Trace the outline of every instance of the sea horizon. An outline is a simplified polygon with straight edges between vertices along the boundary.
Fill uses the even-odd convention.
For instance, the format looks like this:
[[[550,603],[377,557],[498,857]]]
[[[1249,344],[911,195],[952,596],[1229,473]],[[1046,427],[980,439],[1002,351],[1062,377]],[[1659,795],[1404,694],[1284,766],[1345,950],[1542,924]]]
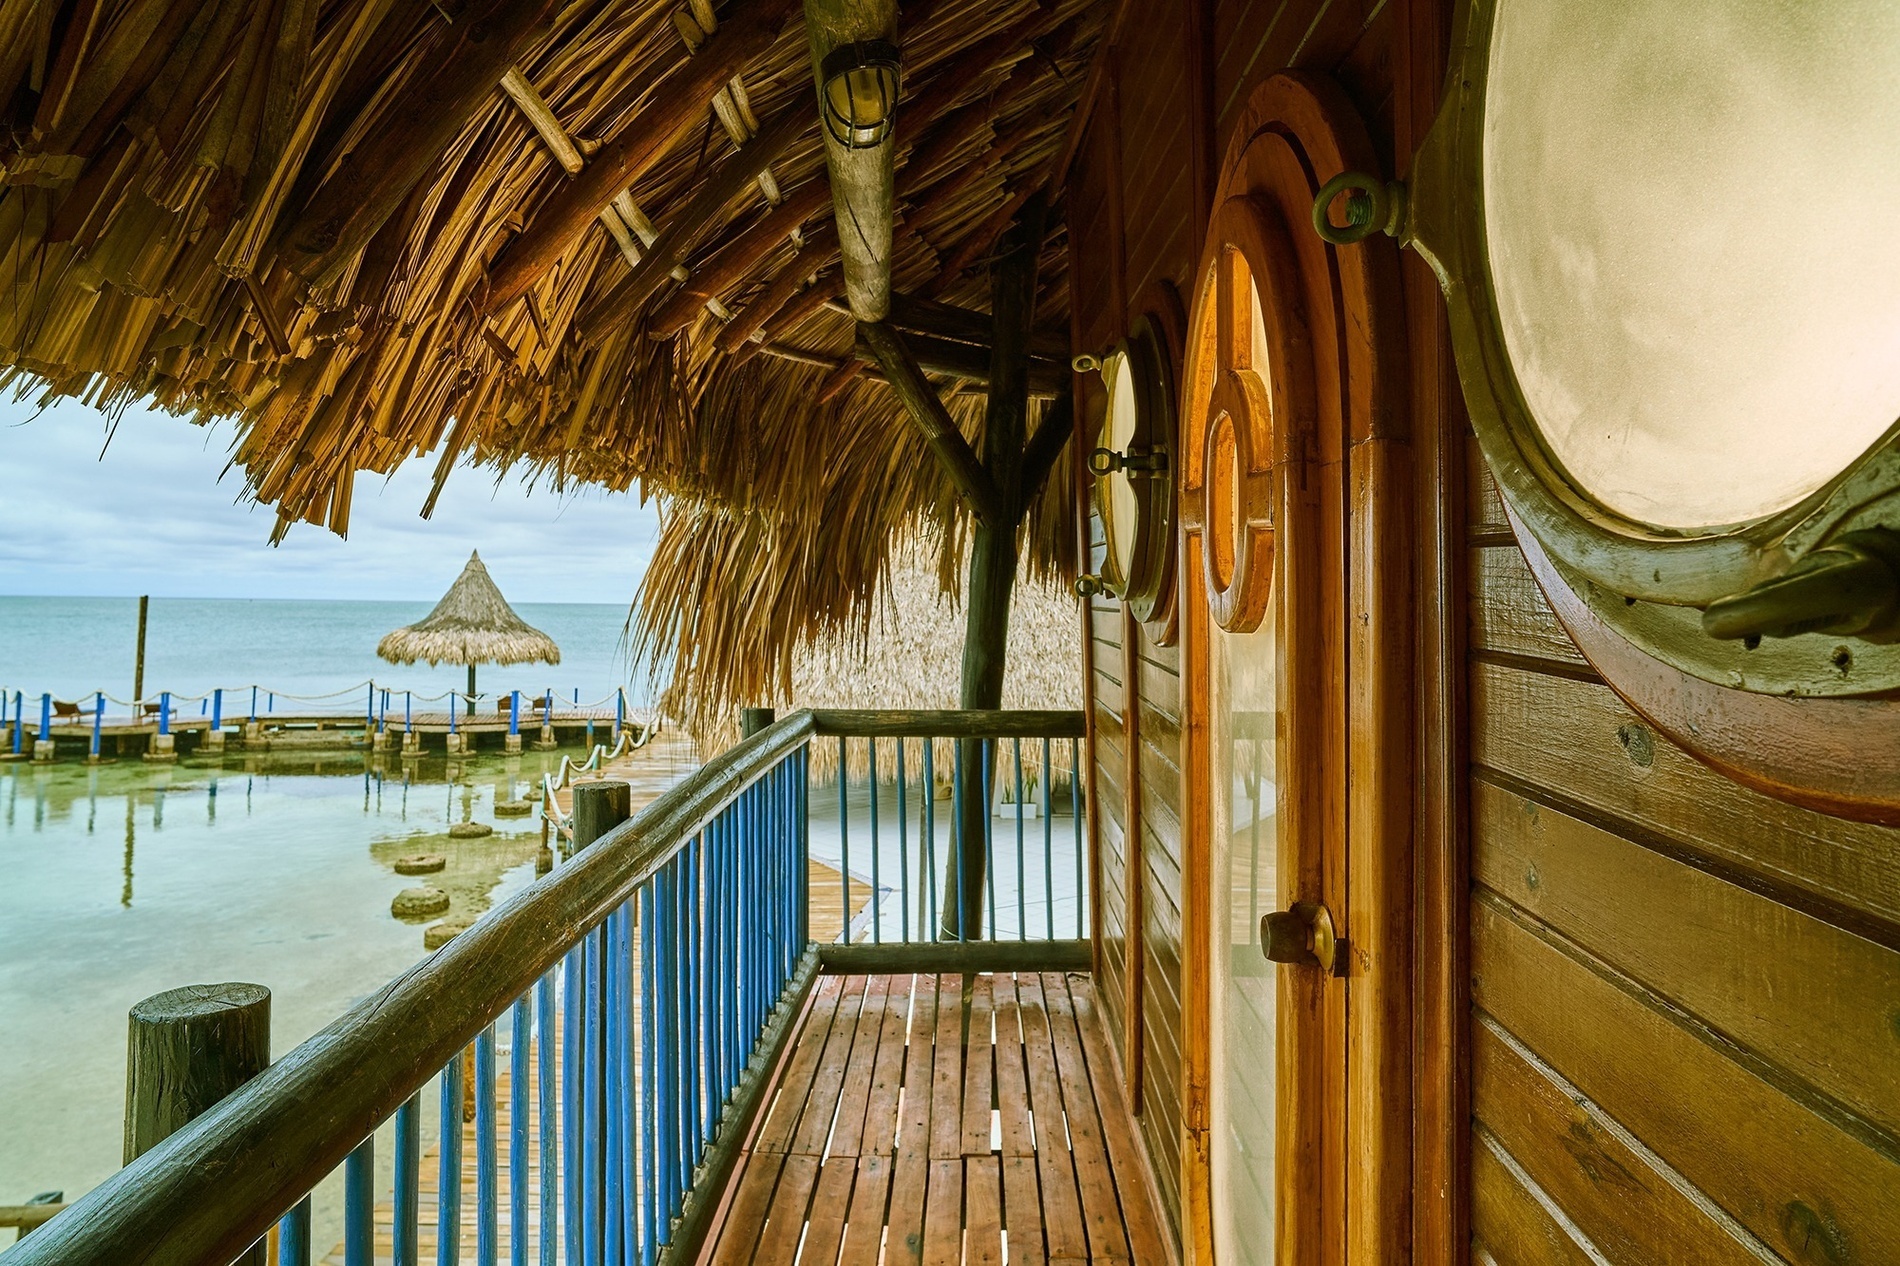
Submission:
[[[412,692],[417,699],[465,689],[466,669],[461,665],[391,664],[375,655],[382,634],[426,617],[436,599],[152,597],[149,604],[143,695],[193,697],[224,689],[226,715],[240,715],[250,707],[250,687],[260,690],[260,708],[272,705],[269,696],[337,696],[354,688]],[[102,690],[110,700],[130,700],[134,690],[138,597],[0,594],[0,688],[35,701],[42,692],[63,700],[83,700]],[[477,692],[492,699],[513,690],[592,702],[624,689],[631,707],[647,703],[646,683],[629,669],[624,632],[629,608],[623,603],[522,602],[513,605],[522,618],[550,635],[561,649],[561,663],[479,666]]]

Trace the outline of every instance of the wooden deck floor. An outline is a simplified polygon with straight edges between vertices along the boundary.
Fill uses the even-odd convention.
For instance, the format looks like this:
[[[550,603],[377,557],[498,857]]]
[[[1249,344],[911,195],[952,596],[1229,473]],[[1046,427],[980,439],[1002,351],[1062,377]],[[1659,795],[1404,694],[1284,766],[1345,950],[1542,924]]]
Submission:
[[[777,1090],[746,1146],[703,1261],[811,1266],[977,1263],[1046,1264],[1168,1261],[1140,1161],[1134,1126],[1108,1057],[1090,982],[1084,975],[1028,974],[829,976],[822,980],[778,1074]]]

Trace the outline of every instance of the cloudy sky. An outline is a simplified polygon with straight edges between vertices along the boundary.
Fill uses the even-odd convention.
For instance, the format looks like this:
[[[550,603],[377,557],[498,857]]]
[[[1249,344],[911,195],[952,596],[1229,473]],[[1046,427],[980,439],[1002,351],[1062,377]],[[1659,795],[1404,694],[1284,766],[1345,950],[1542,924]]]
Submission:
[[[347,541],[310,524],[294,527],[281,547],[268,545],[273,513],[239,501],[244,481],[238,471],[222,474],[232,436],[229,428],[207,430],[159,412],[128,410],[102,456],[107,421],[100,413],[68,400],[36,416],[32,406],[0,398],[0,595],[119,595],[408,599],[439,592],[476,548],[513,602],[628,602],[651,554],[658,516],[633,495],[529,493],[514,475],[497,484],[492,471],[463,469],[452,475],[431,520],[418,517],[428,493],[434,459],[412,459],[388,479],[359,475]]]

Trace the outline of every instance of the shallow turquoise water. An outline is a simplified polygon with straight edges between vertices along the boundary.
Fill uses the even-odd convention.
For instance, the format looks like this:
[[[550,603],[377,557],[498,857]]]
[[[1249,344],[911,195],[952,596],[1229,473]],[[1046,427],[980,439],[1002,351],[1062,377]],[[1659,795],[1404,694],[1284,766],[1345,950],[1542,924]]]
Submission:
[[[242,980],[273,990],[273,1046],[279,1056],[423,954],[421,927],[395,921],[388,906],[398,890],[426,880],[397,877],[388,863],[408,839],[435,835],[463,818],[493,823],[498,834],[454,862],[468,882],[505,893],[530,880],[539,818],[494,818],[492,803],[538,783],[563,753],[528,753],[518,757],[485,754],[453,766],[440,759],[423,762],[406,778],[402,766],[347,753],[319,760],[231,756],[221,764],[0,765],[0,1205],[56,1188],[75,1198],[114,1171],[120,1162],[127,1010],[139,999],[182,984]]]

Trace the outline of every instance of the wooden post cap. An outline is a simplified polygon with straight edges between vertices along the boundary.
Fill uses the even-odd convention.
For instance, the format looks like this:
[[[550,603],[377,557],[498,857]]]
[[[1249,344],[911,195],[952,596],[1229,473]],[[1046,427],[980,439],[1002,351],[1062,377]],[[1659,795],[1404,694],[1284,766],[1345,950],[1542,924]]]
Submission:
[[[123,1160],[128,1164],[270,1065],[270,991],[264,986],[244,982],[179,987],[147,998],[130,1008]]]
[[[616,780],[601,780],[574,784],[572,804],[573,835],[572,844],[574,852],[586,848],[631,816],[631,787],[628,782]]]

